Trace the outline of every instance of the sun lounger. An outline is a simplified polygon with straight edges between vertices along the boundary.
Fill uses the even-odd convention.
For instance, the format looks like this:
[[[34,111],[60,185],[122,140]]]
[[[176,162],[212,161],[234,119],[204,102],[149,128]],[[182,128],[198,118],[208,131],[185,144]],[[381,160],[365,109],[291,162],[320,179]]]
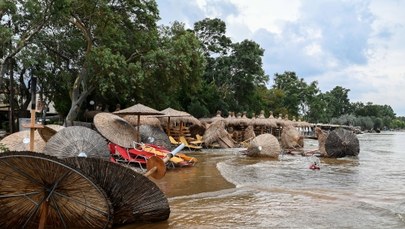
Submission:
[[[182,143],[177,141],[171,136],[168,136],[171,144],[175,145],[179,145]]]
[[[184,144],[189,150],[195,150],[202,149],[202,146],[198,145],[196,145],[188,143],[188,142],[185,138],[184,136],[180,136],[179,138],[180,142]]]

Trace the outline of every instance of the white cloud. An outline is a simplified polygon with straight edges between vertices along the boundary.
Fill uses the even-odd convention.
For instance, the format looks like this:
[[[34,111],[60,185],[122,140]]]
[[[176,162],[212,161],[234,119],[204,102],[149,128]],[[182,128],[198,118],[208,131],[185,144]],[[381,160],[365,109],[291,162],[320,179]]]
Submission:
[[[175,0],[176,4],[169,5],[170,9],[165,9],[164,17],[170,17],[182,21],[187,20],[189,25],[206,17],[218,17],[225,21],[227,26],[227,34],[236,42],[245,39],[252,39],[261,45],[265,50],[263,62],[266,73],[272,76],[277,72],[294,71],[308,82],[317,80],[322,91],[330,90],[335,86],[341,86],[350,89],[349,97],[353,101],[372,102],[378,104],[390,104],[398,115],[405,116],[405,104],[401,104],[405,96],[405,68],[403,62],[405,58],[405,15],[402,11],[405,7],[405,0],[392,0],[388,1],[372,0],[347,1],[343,0],[270,0],[201,0],[187,1]],[[159,8],[162,3],[167,7],[167,1],[158,0]]]

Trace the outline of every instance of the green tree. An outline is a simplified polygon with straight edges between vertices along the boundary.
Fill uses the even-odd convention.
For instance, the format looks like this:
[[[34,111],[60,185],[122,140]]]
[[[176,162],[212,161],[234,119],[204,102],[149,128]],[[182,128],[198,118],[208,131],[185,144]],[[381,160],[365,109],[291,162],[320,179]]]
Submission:
[[[325,98],[328,106],[325,108],[331,112],[331,116],[329,117],[339,117],[342,115],[351,113],[352,109],[349,98],[348,97],[348,93],[351,89],[346,89],[340,86],[337,86],[330,91],[325,93]]]

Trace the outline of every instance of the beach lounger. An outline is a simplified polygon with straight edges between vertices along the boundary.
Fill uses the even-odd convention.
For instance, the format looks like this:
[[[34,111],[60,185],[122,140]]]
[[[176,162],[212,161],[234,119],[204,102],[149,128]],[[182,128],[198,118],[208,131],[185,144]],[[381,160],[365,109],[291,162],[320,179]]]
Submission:
[[[179,138],[180,142],[184,144],[186,148],[187,147],[190,150],[197,150],[202,149],[202,146],[198,145],[196,145],[188,143],[188,142],[185,138],[184,136],[180,136]]]

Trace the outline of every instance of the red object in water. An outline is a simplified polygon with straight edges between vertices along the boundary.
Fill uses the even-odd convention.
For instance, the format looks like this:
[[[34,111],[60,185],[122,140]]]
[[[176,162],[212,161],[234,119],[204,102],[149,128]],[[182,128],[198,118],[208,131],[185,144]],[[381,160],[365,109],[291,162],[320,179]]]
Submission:
[[[308,168],[314,170],[318,170],[321,168],[315,164],[313,164]]]

